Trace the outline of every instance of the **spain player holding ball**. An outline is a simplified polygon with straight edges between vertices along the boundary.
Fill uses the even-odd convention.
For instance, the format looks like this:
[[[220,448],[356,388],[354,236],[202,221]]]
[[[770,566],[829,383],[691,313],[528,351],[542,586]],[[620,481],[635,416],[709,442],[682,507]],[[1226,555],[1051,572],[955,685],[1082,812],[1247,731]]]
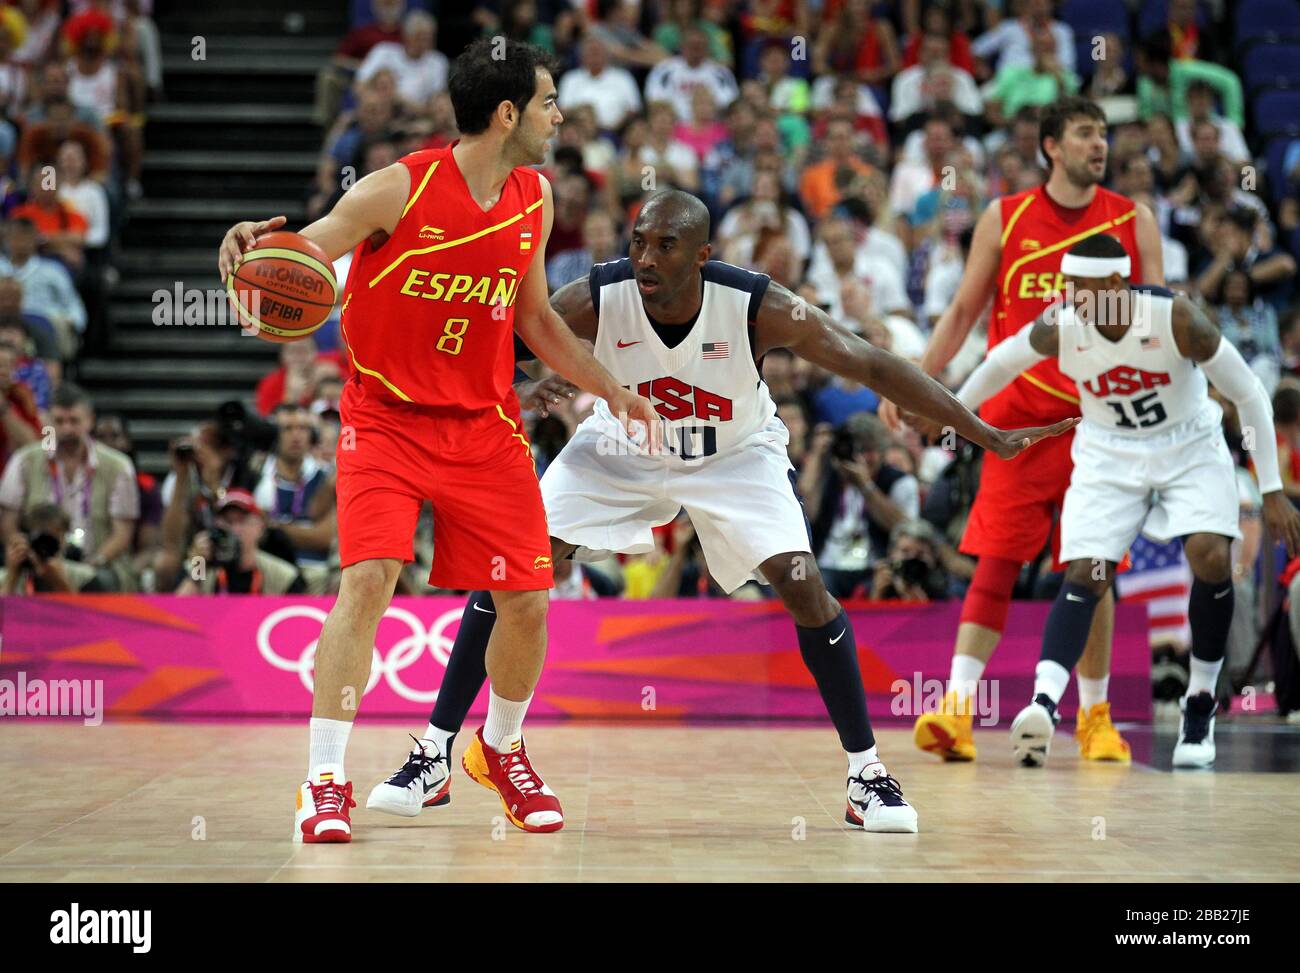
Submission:
[[[1077,242],[1102,233],[1117,238],[1131,258],[1131,282],[1163,285],[1160,233],[1153,214],[1144,206],[1103,188],[1108,154],[1105,112],[1088,99],[1071,95],[1045,107],[1040,122],[1040,148],[1052,167],[1047,181],[1039,187],[992,201],[978,221],[958,293],[937,323],[919,366],[937,376],[953,357],[990,301],[989,351],[1061,299],[1063,256]],[[1000,638],[1021,564],[1036,559],[1051,536],[1054,556],[1060,540],[1055,525],[1070,481],[1072,433],[1008,460],[984,455],[979,487],[959,549],[979,559],[963,605],[947,690],[939,711],[920,715],[913,732],[917,746],[948,761],[972,761],[976,754],[972,730],[977,684]],[[1107,698],[1114,601],[1108,590],[1094,615],[1086,649],[1077,671],[1080,701],[1076,731],[1083,759],[1129,763],[1129,748],[1110,720]],[[1028,368],[981,406],[981,418],[997,427],[1048,424],[1081,414],[1078,389],[1052,358]],[[901,416],[893,403],[882,403],[881,418],[896,428]]]
[[[342,425],[353,430],[355,448],[338,450],[339,547],[343,569],[339,595],[323,627],[316,653],[308,776],[299,788],[293,839],[305,842],[350,842],[352,792],[343,756],[359,699],[368,681],[375,635],[404,563],[414,560],[413,537],[422,503],[433,502],[435,553],[429,583],[442,588],[491,590],[498,615],[486,659],[491,688],[488,718],[464,756],[473,779],[497,792],[512,823],[528,831],[556,831],[564,824],[560,803],[529,763],[521,727],[545,655],[548,592],[553,585],[548,529],[536,474],[513,390],[514,332],[555,372],[602,398],[646,448],[656,452],[659,429],[651,403],[620,386],[550,308],[543,264],[554,213],[550,184],[536,171],[561,120],[550,56],[532,45],[485,37],[471,44],[453,64],[448,86],[462,140],[446,148],[415,152],[357,182],[328,215],[300,231],[332,260],[356,250],[344,294],[342,327],[354,370],[341,399]],[[284,225],[280,217],[232,226],[220,247],[219,266],[224,281],[259,237]]]

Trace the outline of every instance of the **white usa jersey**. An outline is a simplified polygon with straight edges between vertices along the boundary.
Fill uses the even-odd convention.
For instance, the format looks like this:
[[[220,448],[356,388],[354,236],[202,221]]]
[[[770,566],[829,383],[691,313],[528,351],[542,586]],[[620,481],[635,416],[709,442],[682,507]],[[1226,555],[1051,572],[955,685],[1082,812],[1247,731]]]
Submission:
[[[753,357],[750,334],[770,278],[726,263],[711,261],[702,266],[703,292],[699,313],[683,339],[671,349],[662,341],[646,313],[629,258],[594,265],[588,278],[598,325],[594,355],[621,385],[650,400],[663,418],[665,455],[696,463],[736,449],[756,434],[784,429]],[[621,441],[627,440],[621,425],[610,413],[604,400],[597,400],[594,414],[603,431]]]
[[[1122,436],[1149,437],[1173,431],[1192,418],[1217,425],[1222,416],[1220,408],[1208,395],[1207,381],[1201,369],[1178,351],[1172,328],[1173,292],[1155,286],[1132,286],[1130,325],[1117,342],[1106,338],[1093,324],[1080,320],[1071,305],[1062,305],[1058,317],[1060,370],[1077,384],[1084,423]]]

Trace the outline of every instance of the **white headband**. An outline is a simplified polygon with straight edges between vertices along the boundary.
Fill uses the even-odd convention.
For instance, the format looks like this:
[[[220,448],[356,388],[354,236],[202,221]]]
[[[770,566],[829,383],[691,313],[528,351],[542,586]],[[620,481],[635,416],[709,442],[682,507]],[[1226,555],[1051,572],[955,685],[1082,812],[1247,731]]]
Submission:
[[[1127,255],[1120,257],[1090,257],[1067,253],[1062,260],[1060,271],[1064,276],[1098,279],[1108,278],[1116,272],[1126,279],[1131,275],[1131,258]]]

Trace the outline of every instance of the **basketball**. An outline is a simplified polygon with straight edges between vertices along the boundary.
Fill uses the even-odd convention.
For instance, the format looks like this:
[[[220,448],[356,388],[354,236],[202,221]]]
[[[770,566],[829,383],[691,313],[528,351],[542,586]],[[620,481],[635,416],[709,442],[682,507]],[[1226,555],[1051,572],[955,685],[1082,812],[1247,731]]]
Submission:
[[[261,237],[254,248],[246,253],[228,279],[227,292],[241,327],[268,341],[281,343],[297,340],[316,331],[327,319],[336,301],[337,285],[328,257],[317,244],[295,232],[277,231]]]

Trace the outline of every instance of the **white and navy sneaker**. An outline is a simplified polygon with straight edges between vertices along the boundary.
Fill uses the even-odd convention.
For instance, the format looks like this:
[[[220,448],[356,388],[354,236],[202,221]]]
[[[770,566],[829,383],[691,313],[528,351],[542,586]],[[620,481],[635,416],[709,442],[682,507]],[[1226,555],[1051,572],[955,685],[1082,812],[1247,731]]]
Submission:
[[[851,826],[865,831],[883,833],[918,833],[918,820],[916,812],[905,800],[898,782],[886,772],[881,763],[872,763],[863,769],[857,777],[849,777],[847,783],[847,803],[845,821]]]
[[[442,806],[450,802],[450,772],[447,758],[431,741],[415,739],[412,734],[412,739],[416,740],[417,748],[410,752],[404,765],[392,776],[372,789],[366,804],[367,808],[400,816],[416,817],[424,807]]]
[[[1043,693],[1039,693],[1014,719],[1011,726],[1011,736],[1015,758],[1018,764],[1027,767],[1041,767],[1046,763],[1054,730],[1061,720],[1055,703]]]
[[[1182,713],[1178,740],[1174,750],[1172,763],[1174,767],[1191,768],[1209,768],[1217,758],[1214,737],[1215,713],[1217,709],[1217,701],[1210,692],[1202,692],[1196,695],[1184,698],[1179,702]]]

